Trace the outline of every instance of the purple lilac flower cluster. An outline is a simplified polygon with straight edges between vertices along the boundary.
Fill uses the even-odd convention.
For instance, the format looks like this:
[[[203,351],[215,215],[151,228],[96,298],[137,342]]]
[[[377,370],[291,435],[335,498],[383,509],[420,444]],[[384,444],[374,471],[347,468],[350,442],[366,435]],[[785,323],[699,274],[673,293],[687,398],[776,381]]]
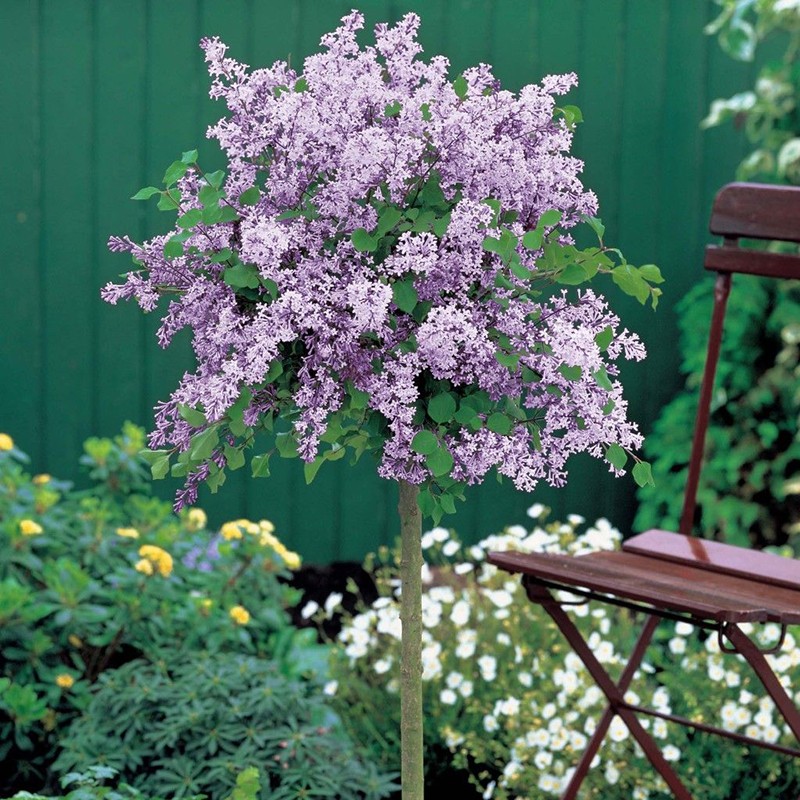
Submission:
[[[344,446],[379,451],[381,477],[420,483],[432,480],[445,489],[479,482],[492,466],[527,492],[542,478],[557,486],[565,482],[567,457],[581,451],[608,458],[608,448],[638,449],[642,438],[627,416],[615,361],[645,356],[638,337],[621,328],[603,298],[588,288],[542,293],[566,273],[558,257],[578,251],[567,231],[597,208],[596,197],[580,183],[581,162],[569,154],[573,129],[553,98],[577,84],[576,75],[549,76],[515,94],[504,90],[485,63],[450,81],[446,57],[419,60],[418,17],[409,13],[396,26],[376,25],[374,46],[360,48],[356,38],[365,21],[355,11],[322,40],[323,52],[307,58],[300,74],[283,62],[254,71],[227,56],[225,44],[215,38],[201,42],[212,78],[211,97],[224,99],[230,113],[209,130],[228,156],[226,174],[204,175],[190,152],[165,175],[166,190],[142,190],[179,214],[176,230],[138,245],[125,238],[112,238],[111,249],[131,252],[138,267],[123,285],[108,284],[102,295],[111,303],[134,297],[145,311],[155,310],[161,294],[173,293],[157,337],[164,348],[181,328],[190,327],[198,366],[158,408],[151,441],[165,473],[170,456],[184,454],[174,473],[189,478],[177,505],[194,501],[198,483],[239,466],[257,431],[277,432],[278,449],[312,464],[335,457]],[[609,262],[599,247],[587,279]],[[286,431],[272,426],[278,419],[291,422]],[[618,459],[608,459],[616,473],[623,469]]]

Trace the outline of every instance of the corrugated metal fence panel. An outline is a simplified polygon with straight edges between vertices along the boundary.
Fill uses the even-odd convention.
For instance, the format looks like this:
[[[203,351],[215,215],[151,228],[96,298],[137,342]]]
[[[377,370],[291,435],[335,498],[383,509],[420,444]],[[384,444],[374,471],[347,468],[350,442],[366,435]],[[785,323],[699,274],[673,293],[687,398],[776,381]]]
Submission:
[[[0,423],[34,457],[35,469],[79,479],[76,464],[82,441],[89,435],[112,435],[126,418],[150,426],[154,401],[166,396],[191,360],[188,344],[162,353],[153,340],[158,321],[131,307],[109,308],[99,301],[98,288],[128,268],[124,259],[106,252],[108,235],[126,233],[140,239],[166,229],[169,221],[153,209],[127,200],[140,187],[157,181],[166,165],[181,151],[199,144],[205,164],[220,160],[213,144],[203,139],[204,129],[224,112],[206,97],[208,80],[197,44],[200,36],[220,34],[236,57],[256,66],[289,57],[297,65],[354,4],[365,9],[369,25],[415,10],[422,18],[421,40],[427,54],[446,52],[455,71],[481,61],[492,63],[499,78],[513,90],[548,73],[576,70],[582,83],[568,100],[582,107],[585,119],[574,148],[586,161],[586,183],[597,191],[609,236],[634,263],[657,262],[668,277],[665,301],[656,314],[609,291],[613,304],[630,328],[640,331],[651,352],[647,362],[624,370],[631,410],[646,431],[677,384],[676,322],[672,305],[697,278],[707,213],[714,191],[731,177],[744,145],[732,131],[701,132],[697,126],[711,99],[732,93],[749,84],[752,68],[732,63],[701,30],[716,6],[694,0],[442,0],[355,3],[351,0],[160,0],[6,0],[0,4],[1,127],[4,191],[0,193],[0,240],[3,244]],[[373,464],[364,461],[354,468],[334,463],[307,489],[297,463],[277,464],[273,478],[255,482],[236,472],[217,497],[201,497],[216,524],[231,516],[271,517],[286,540],[313,561],[356,557],[396,534],[394,487],[376,478]],[[585,457],[575,462],[569,487],[557,492],[544,487],[531,498],[491,482],[473,491],[453,523],[470,541],[508,523],[524,521],[524,510],[534,499],[552,505],[557,514],[605,515],[624,527],[634,507],[631,480],[612,480],[602,466]],[[175,486],[161,485],[158,490],[166,497]]]

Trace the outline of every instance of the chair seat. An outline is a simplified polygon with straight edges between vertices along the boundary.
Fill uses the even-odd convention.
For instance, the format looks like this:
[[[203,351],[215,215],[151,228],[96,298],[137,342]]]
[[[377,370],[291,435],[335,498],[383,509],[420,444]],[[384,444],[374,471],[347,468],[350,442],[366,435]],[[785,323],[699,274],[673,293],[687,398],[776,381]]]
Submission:
[[[579,556],[555,554],[529,554],[512,552],[491,552],[488,557],[489,562],[507,571],[529,575],[543,582],[571,591],[586,591],[646,604],[652,607],[690,615],[700,620],[712,620],[716,622],[775,622],[781,624],[800,624],[800,589],[765,584],[763,580],[722,573],[703,567],[667,560],[661,557],[629,552],[597,552]]]

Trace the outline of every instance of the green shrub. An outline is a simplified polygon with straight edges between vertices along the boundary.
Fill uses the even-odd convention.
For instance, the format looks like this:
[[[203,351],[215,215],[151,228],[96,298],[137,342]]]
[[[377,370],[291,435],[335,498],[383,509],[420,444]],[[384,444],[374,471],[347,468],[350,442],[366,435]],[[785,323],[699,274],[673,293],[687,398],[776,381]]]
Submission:
[[[276,661],[284,674],[297,676],[326,669],[326,654],[311,632],[293,629],[285,610],[299,595],[278,580],[300,561],[274,536],[272,523],[241,520],[224,524],[220,534],[207,530],[205,514],[197,508],[176,517],[167,504],[148,495],[144,469],[136,454],[144,442],[142,430],[128,424],[118,438],[88,440],[83,460],[95,482],[90,489],[80,492],[47,475],[31,475],[26,471],[27,457],[18,451],[7,434],[0,434],[0,650],[4,654],[0,673],[9,683],[0,695],[0,773],[8,776],[7,788],[39,789],[53,780],[48,769],[69,722],[87,704],[89,689],[102,673],[134,659],[166,664],[191,658],[195,651],[244,654]]]
[[[212,798],[227,796],[244,764],[258,767],[265,784],[257,796],[273,800],[319,796],[351,800],[386,797],[394,787],[372,764],[358,760],[348,739],[336,731],[334,715],[311,684],[286,678],[267,660],[224,653],[208,654],[197,653],[168,665],[135,661],[103,674],[82,715],[71,725],[55,768],[63,770],[84,769],[91,764],[107,765],[119,770],[124,780],[143,792],[180,797],[204,792]]]
[[[705,453],[706,459],[699,488],[695,524],[707,537],[714,533],[732,543],[747,546],[782,545],[800,533],[800,438],[797,413],[800,387],[800,287],[794,282],[767,282],[747,276],[737,276],[730,300]],[[655,486],[641,487],[635,527],[639,530],[655,527],[677,530],[688,469],[693,423],[702,374],[712,298],[712,286],[706,282],[691,291],[678,305],[682,369],[686,376],[685,389],[665,407],[645,443],[645,452],[652,461]]]
[[[466,772],[484,798],[543,800],[558,796],[607,703],[544,610],[528,601],[519,579],[483,562],[488,549],[577,553],[615,547],[622,537],[604,519],[585,529],[581,517],[571,516],[566,524],[540,522],[547,510],[536,505],[528,513],[538,521],[531,531],[517,524],[465,551],[453,533],[438,527],[422,536],[428,565],[423,603],[425,708],[428,784],[451,765]],[[716,636],[698,636],[686,623],[663,622],[626,697],[630,702],[710,722],[763,739],[792,741],[754,677],[744,670],[740,659],[720,654]],[[330,691],[350,736],[372,750],[374,760],[388,770],[396,768],[400,644],[396,552],[378,554],[381,598],[348,620],[335,645]],[[800,787],[800,767],[774,752],[746,747],[657,720],[641,718],[693,793],[705,800],[778,799],[796,795]],[[671,797],[619,718],[615,719],[581,795],[606,800],[653,800]],[[627,610],[593,603],[569,606],[571,617],[587,638],[599,660],[618,677],[641,624]],[[782,680],[792,687],[799,680],[800,651],[790,633],[780,655],[768,657]],[[777,625],[745,627],[763,645],[777,640]],[[323,609],[308,609],[320,619],[336,609],[337,596]]]

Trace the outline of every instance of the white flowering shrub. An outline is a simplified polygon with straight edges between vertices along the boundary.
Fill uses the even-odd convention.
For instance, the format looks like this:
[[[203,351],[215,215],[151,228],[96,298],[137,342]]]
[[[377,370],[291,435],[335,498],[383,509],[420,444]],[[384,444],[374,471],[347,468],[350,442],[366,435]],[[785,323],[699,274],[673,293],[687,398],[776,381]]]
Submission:
[[[571,514],[565,523],[545,521],[549,511],[538,503],[529,509],[533,527],[514,526],[466,548],[451,531],[438,527],[424,534],[423,665],[427,778],[455,769],[468,774],[478,796],[485,798],[543,800],[560,796],[607,702],[543,609],[529,602],[518,578],[485,563],[485,554],[492,550],[580,553],[618,547],[622,536],[604,518],[587,527],[583,518]],[[663,622],[625,698],[632,703],[710,723],[763,740],[793,744],[788,729],[741,658],[721,653],[716,636],[697,632],[687,623]],[[399,683],[400,641],[398,553],[385,550],[367,561],[377,578],[381,597],[355,615],[347,617],[334,649],[331,683],[327,686],[349,731],[388,768],[396,768],[399,756]],[[783,798],[800,789],[800,769],[788,757],[692,731],[657,718],[641,717],[642,724],[652,733],[691,791],[708,800]],[[671,796],[620,719],[616,716],[580,795],[608,800],[660,800]],[[626,609],[594,603],[567,606],[571,615],[600,660],[616,680],[641,629],[641,620]],[[785,686],[800,688],[800,650],[790,632],[779,654],[769,658]],[[333,595],[323,606],[308,606],[306,616],[321,620],[340,610],[340,595]],[[768,624],[749,631],[763,647],[778,640],[779,628]]]

